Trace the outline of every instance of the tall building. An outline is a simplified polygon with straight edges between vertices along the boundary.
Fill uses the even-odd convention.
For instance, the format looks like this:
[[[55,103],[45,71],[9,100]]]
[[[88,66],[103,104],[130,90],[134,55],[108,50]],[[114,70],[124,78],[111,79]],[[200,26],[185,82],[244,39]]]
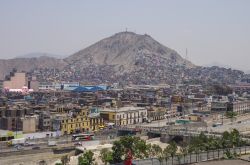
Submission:
[[[0,80],[0,90],[4,89],[3,88],[3,82],[4,81]]]
[[[39,82],[37,81],[36,77],[30,76],[28,76],[28,74],[24,72],[17,72],[14,68],[13,70],[10,74],[5,77],[5,81],[3,81],[3,88],[12,89],[15,91],[21,91],[22,88],[23,90],[27,88],[28,89],[34,89],[32,90],[37,91],[39,86]]]
[[[15,89],[22,89],[23,87],[28,85],[28,79],[26,75],[26,73],[22,72],[11,72],[10,75],[6,76],[4,83],[3,81],[3,86],[4,88]]]

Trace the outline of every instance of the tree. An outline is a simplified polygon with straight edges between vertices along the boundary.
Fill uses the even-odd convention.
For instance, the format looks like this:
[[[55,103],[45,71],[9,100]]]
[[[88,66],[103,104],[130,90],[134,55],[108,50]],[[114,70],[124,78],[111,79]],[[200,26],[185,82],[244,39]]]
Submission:
[[[47,165],[46,161],[45,160],[41,160],[41,162],[40,160],[38,164],[41,165]]]
[[[14,136],[14,133],[12,131],[8,131],[7,134],[8,137]]]
[[[160,146],[155,144],[154,143],[151,147],[152,156],[155,157],[161,152],[162,152],[162,150]]]
[[[133,151],[133,156],[136,158],[141,158],[139,159],[147,158],[149,155],[147,146],[146,141],[139,138],[140,137],[135,137],[134,139],[132,151]]]
[[[126,151],[130,150],[133,156],[133,157],[142,159],[147,157],[149,156],[148,154],[146,141],[139,138],[140,137],[127,136],[123,136],[125,137],[121,137],[121,139],[119,141],[120,149],[119,153],[121,157],[126,155],[127,154]],[[117,144],[118,146],[118,143]]]
[[[61,159],[62,165],[66,165],[67,164],[69,160],[68,155],[65,155],[61,157]]]
[[[176,154],[177,150],[177,146],[175,142],[170,142],[168,146],[166,147],[166,151],[167,149],[169,153],[172,158],[172,165],[173,163],[173,159]]]
[[[107,148],[105,148],[101,150],[100,153],[100,157],[102,161],[102,163],[103,161],[105,165],[106,165],[113,160],[112,154],[111,150],[110,152]]]
[[[241,145],[241,139],[239,131],[235,129],[234,128],[231,132],[231,134],[230,135],[232,136],[230,136],[232,145],[235,150],[235,147],[237,147]]]
[[[113,163],[119,163],[123,161],[122,158],[122,157],[124,154],[124,149],[122,144],[121,141],[114,141],[112,149],[113,153],[112,151]]]
[[[226,113],[226,117],[227,117],[231,120],[231,124],[235,118],[236,118],[237,114],[236,112],[229,111],[227,112]]]
[[[149,142],[149,144],[147,144],[146,149],[148,153],[148,157],[152,158],[153,157],[155,156],[152,148],[152,146]]]
[[[185,146],[181,147],[180,151],[183,155],[184,159],[184,164],[185,164],[187,153],[188,155],[188,146]]]
[[[162,164],[164,157],[163,151],[161,147],[159,145],[153,144],[152,147],[151,152],[152,150],[152,155],[157,158],[160,163],[161,164]]]
[[[229,132],[228,131],[224,131],[226,132],[223,132],[222,137],[222,147],[224,148],[228,148],[232,147],[231,144],[231,136]]]
[[[86,151],[83,155],[84,156],[80,156],[78,159],[79,163],[78,161],[78,165],[93,165],[93,164],[95,160],[94,157],[93,159],[94,153],[93,152],[89,150],[90,151]]]
[[[166,162],[166,165],[170,156],[170,153],[167,147],[163,150],[163,156]]]

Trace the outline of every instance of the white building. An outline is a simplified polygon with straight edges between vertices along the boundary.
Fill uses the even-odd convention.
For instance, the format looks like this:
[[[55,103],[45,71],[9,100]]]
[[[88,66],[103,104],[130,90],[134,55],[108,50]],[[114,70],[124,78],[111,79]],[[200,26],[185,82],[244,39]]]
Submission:
[[[117,125],[126,125],[142,123],[143,121],[147,119],[147,109],[143,107],[137,107],[129,106],[129,107],[111,108],[105,108],[100,110],[101,116],[105,119],[110,121],[108,122],[112,122],[116,124]]]

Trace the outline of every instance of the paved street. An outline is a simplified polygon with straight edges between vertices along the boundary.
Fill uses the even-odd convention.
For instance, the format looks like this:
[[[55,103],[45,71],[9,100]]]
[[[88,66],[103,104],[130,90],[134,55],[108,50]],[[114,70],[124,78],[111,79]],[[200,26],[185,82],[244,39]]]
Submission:
[[[6,157],[1,157],[0,162],[1,165],[33,165],[38,163],[39,161],[44,160],[49,164],[51,164],[58,159],[59,159],[65,154],[55,154],[52,152],[47,152],[45,153],[32,154],[26,155],[14,155]]]

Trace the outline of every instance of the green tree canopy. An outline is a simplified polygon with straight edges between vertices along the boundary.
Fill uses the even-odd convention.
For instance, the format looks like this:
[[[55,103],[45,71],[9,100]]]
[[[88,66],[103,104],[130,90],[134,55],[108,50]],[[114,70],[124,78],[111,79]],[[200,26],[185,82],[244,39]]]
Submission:
[[[101,150],[100,153],[100,157],[102,161],[102,163],[103,161],[105,165],[106,165],[113,160],[112,153],[111,151],[106,148],[105,148]]]
[[[93,165],[94,161],[95,161],[94,157],[94,153],[93,152],[89,150],[90,151],[86,151],[82,156],[78,157],[78,165]]]

